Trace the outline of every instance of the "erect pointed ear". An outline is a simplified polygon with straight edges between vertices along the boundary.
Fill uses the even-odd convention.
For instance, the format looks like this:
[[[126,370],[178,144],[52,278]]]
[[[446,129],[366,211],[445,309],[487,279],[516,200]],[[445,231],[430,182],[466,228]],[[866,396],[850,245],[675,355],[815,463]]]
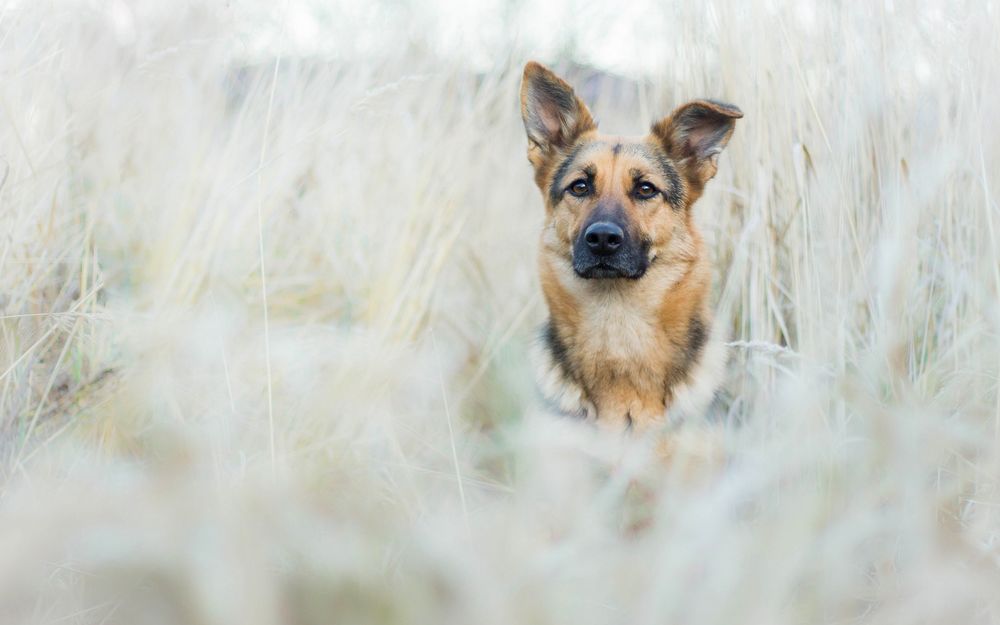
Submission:
[[[529,143],[529,159],[538,167],[537,158],[551,155],[553,151],[568,147],[583,133],[596,127],[590,112],[582,101],[578,98],[570,85],[541,64],[531,61],[525,65],[521,89],[521,111]]]
[[[651,131],[660,141],[671,158],[680,164],[692,183],[702,185],[714,176],[717,170],[717,158],[728,142],[735,128],[735,120],[743,117],[742,111],[737,106],[711,100],[694,100],[679,107],[668,116],[654,124]]]

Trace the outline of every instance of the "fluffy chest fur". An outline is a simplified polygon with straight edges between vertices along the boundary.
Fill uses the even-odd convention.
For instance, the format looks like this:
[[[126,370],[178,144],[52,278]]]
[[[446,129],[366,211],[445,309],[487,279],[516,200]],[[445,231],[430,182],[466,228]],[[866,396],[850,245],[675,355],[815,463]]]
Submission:
[[[663,414],[665,409],[667,384],[665,373],[669,359],[669,340],[654,311],[633,306],[618,293],[609,293],[604,296],[593,298],[584,305],[580,323],[569,340],[575,345],[571,366],[576,372],[599,414],[606,415],[605,421],[611,423],[639,421],[653,419]]]
[[[655,309],[649,305],[637,306],[619,289],[607,289],[579,300],[580,318],[575,327],[566,329],[567,339],[574,344],[573,365],[583,378],[594,382],[619,380],[630,381],[639,387],[648,384],[656,385],[657,371],[662,369],[667,357],[665,346],[666,336]]]

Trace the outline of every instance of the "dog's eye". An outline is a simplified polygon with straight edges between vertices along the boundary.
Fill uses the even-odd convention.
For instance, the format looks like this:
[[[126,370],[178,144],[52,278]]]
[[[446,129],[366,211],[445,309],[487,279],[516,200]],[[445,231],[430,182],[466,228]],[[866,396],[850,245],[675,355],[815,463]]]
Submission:
[[[649,199],[658,193],[658,189],[653,185],[647,182],[639,182],[634,189],[634,195],[639,199]]]
[[[570,184],[567,189],[571,195],[578,197],[582,197],[589,194],[590,190],[590,186],[589,182],[583,179],[578,179]]]

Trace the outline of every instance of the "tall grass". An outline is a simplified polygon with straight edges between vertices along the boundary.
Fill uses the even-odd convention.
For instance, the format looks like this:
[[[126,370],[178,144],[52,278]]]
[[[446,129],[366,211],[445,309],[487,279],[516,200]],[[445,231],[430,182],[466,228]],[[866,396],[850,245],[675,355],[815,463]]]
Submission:
[[[459,13],[402,4],[319,8],[323,56],[297,49],[302,5],[44,2],[0,6],[0,623],[690,623],[1000,623],[1000,207],[1000,39],[1000,11],[993,3],[677,3],[643,9],[566,3],[538,18],[527,3]],[[535,249],[543,208],[526,160],[517,100],[521,66],[535,55],[554,64],[578,86],[607,132],[638,133],[685,99],[707,95],[736,103],[746,112],[696,213],[715,259],[718,320],[730,333],[729,413],[721,423],[686,423],[678,432],[679,462],[665,467],[642,441],[621,441],[539,409],[527,352],[544,311],[535,277]],[[602,49],[616,60],[597,73]],[[701,452],[719,466],[705,476]]]

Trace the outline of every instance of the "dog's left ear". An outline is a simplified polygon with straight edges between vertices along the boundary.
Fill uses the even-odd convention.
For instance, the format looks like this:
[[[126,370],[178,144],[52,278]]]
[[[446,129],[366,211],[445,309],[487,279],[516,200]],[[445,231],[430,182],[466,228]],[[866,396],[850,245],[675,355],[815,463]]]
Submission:
[[[717,158],[728,142],[735,128],[735,120],[743,117],[742,111],[737,106],[711,100],[695,100],[679,107],[672,113],[652,126],[651,132],[660,141],[671,158],[679,163],[691,183],[701,186],[714,176],[717,170]]]

